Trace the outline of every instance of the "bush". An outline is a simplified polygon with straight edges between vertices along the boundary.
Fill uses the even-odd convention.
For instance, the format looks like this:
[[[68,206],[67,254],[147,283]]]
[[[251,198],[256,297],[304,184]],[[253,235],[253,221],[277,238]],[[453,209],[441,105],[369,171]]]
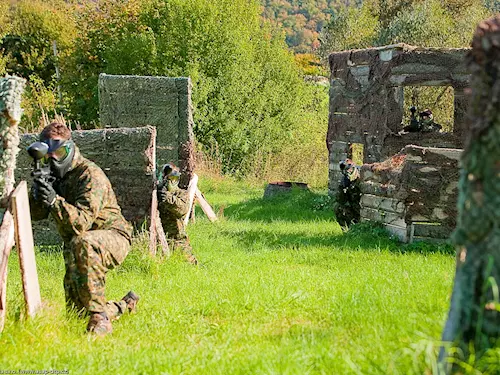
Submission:
[[[259,166],[268,165],[273,155],[280,153],[285,146],[302,144],[304,140],[295,138],[296,133],[309,124],[316,131],[319,120],[315,111],[309,111],[317,95],[304,82],[292,55],[286,48],[283,35],[261,19],[258,1],[236,0],[197,0],[188,2],[180,0],[154,0],[146,2],[114,0],[104,3],[99,12],[89,7],[83,14],[84,31],[77,41],[77,48],[66,68],[70,78],[65,86],[72,99],[71,110],[77,120],[85,124],[97,120],[97,82],[99,73],[177,76],[190,76],[193,82],[194,126],[195,134],[204,151],[217,150],[223,172],[236,175],[263,174]],[[326,125],[326,113],[322,112],[323,120]]]

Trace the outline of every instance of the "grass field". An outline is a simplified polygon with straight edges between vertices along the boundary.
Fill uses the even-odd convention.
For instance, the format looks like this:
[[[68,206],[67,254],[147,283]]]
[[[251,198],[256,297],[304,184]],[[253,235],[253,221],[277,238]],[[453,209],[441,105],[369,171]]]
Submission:
[[[391,239],[379,228],[360,225],[344,234],[334,218],[325,194],[298,192],[268,200],[262,199],[263,188],[225,180],[203,179],[200,187],[223,218],[213,225],[199,212],[196,223],[189,228],[192,245],[203,266],[190,266],[178,255],[166,260],[151,258],[146,252],[145,235],[139,235],[129,256],[122,267],[108,274],[107,293],[109,298],[120,298],[131,288],[142,297],[137,314],[123,317],[114,324],[114,331],[110,336],[98,338],[85,334],[86,321],[65,313],[62,282],[64,267],[61,253],[42,248],[37,254],[38,269],[45,308],[36,318],[26,321],[20,319],[23,303],[17,256],[11,256],[8,286],[8,321],[0,339],[0,370],[69,370],[70,374],[419,374],[432,370],[438,343],[446,317],[454,271],[454,255],[449,246],[402,245]]]

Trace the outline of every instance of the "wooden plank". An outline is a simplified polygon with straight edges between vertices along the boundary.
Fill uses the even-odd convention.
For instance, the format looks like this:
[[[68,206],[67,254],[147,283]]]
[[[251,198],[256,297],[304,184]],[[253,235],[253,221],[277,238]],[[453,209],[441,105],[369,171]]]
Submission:
[[[199,189],[196,189],[196,197],[203,211],[209,219],[212,222],[216,221],[217,217],[210,205],[203,196],[203,195]]]
[[[0,227],[0,332],[2,332],[5,323],[6,309],[6,292],[8,264],[8,260],[11,250],[15,243],[14,234],[15,233],[13,218],[11,213],[8,209],[4,215],[2,223]]]
[[[159,241],[162,248],[162,254],[166,256],[170,256],[171,254],[170,248],[164,232],[159,213],[157,209],[156,215],[155,226],[157,238]]]
[[[41,306],[41,298],[36,263],[30,213],[27,185],[26,181],[22,181],[13,192],[11,200],[15,226],[15,235],[19,257],[23,285],[23,289],[26,305],[26,311],[28,316],[34,316]]]
[[[157,249],[157,221],[159,217],[158,209],[157,194],[157,190],[156,188],[152,190],[151,198],[150,217],[149,240],[149,251],[151,255],[156,255]]]
[[[195,209],[195,204],[193,204],[190,215],[190,219],[193,224],[197,223],[196,222]],[[196,198],[196,193],[195,195],[195,200]]]
[[[194,201],[194,199],[197,187],[198,177],[194,172],[193,176],[190,181],[188,187],[187,192],[188,190],[188,200],[189,206],[188,213],[185,217],[184,220],[184,224],[186,227],[189,221],[189,214],[191,211]]]

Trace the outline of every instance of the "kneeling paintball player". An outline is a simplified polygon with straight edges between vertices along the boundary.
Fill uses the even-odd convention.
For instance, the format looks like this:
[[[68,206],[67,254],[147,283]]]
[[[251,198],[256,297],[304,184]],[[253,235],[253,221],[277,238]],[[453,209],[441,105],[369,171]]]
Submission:
[[[442,130],[442,126],[434,121],[433,115],[431,109],[426,109],[419,113],[419,120],[417,120],[416,115],[417,110],[415,106],[410,107],[411,116],[410,119],[410,124],[404,127],[402,131],[398,134],[403,134],[407,132],[439,132]]]
[[[132,234],[132,227],[123,217],[110,182],[100,167],[82,156],[71,138],[71,132],[63,123],[54,122],[44,128],[40,135],[40,142],[36,142],[27,149],[30,155],[38,155],[42,164],[42,169],[34,171],[34,180],[30,195],[30,206],[33,220],[40,220],[52,216],[64,243],[63,253],[66,271],[64,281],[66,304],[69,309],[76,309],[79,314],[90,314],[90,319],[87,326],[87,331],[97,334],[106,334],[112,332],[112,320],[116,319],[124,313],[134,311],[139,298],[134,292],[130,291],[119,301],[105,301],[105,281],[107,271],[121,264],[129,252]]]
[[[197,265],[198,262],[192,251],[187,234],[184,222],[185,217],[190,213],[188,191],[179,187],[180,170],[172,163],[168,163],[163,166],[159,185],[157,189],[158,195],[158,207],[163,229],[167,238],[169,245],[173,250],[180,249],[189,263]]]

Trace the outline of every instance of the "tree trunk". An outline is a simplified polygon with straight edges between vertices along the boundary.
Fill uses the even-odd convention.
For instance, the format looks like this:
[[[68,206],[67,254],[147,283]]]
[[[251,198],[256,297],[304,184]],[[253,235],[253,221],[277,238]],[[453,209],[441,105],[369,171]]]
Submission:
[[[443,332],[442,340],[446,343],[440,354],[440,365],[445,373],[462,373],[460,362],[469,363],[473,355],[477,359],[500,338],[500,302],[499,298],[500,280],[500,105],[500,14],[479,24],[472,42],[472,48],[467,57],[468,66],[472,74],[472,97],[470,119],[472,126],[470,137],[462,158],[462,167],[459,185],[458,211],[457,226],[451,238],[457,247],[456,272],[448,319]]]

